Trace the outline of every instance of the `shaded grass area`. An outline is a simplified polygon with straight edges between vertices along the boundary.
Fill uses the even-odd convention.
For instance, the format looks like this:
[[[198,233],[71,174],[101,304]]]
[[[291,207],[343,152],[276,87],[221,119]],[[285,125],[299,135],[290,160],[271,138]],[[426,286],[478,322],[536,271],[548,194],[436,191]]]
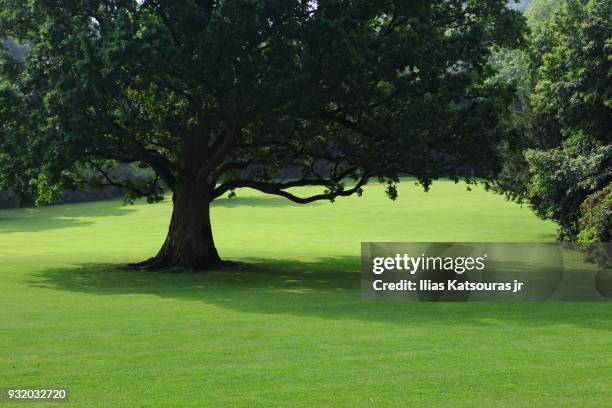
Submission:
[[[612,357],[612,306],[601,303],[362,303],[359,288],[359,241],[367,241],[533,241],[554,239],[554,226],[536,219],[528,210],[481,191],[465,192],[463,186],[441,181],[427,195],[403,182],[398,203],[386,201],[380,187],[369,188],[364,197],[301,206],[246,191],[233,200],[221,200],[213,206],[213,222],[219,249],[224,257],[241,261],[241,267],[233,271],[171,274],[127,271],[120,265],[147,257],[157,249],[168,225],[169,203],[122,207],[119,202],[90,203],[33,210],[0,212],[0,386],[69,386],[72,406],[449,406],[605,406],[610,400]]]
[[[119,269],[113,264],[85,264],[67,268],[47,269],[30,282],[35,287],[68,290],[99,295],[129,295],[142,294],[158,296],[164,298],[199,301],[246,313],[283,314],[330,319],[352,319],[369,321],[420,324],[475,323],[480,324],[482,320],[511,321],[535,327],[550,324],[558,324],[549,320],[551,308],[563,310],[562,303],[544,303],[532,302],[527,315],[515,304],[506,302],[502,308],[479,303],[475,306],[454,306],[449,304],[446,313],[427,313],[438,310],[438,306],[425,303],[365,302],[355,302],[360,286],[351,270],[359,261],[358,257],[322,258],[316,262],[273,261],[247,258],[247,263],[232,271],[215,271],[204,274],[191,272],[177,274],[155,273]],[[583,314],[583,310],[592,310],[591,306],[569,307],[562,312],[564,322],[575,326],[612,331],[612,316],[594,316],[590,319]],[[256,296],[244,296],[245,293],[256,293]],[[333,296],[334,302],[327,301]]]

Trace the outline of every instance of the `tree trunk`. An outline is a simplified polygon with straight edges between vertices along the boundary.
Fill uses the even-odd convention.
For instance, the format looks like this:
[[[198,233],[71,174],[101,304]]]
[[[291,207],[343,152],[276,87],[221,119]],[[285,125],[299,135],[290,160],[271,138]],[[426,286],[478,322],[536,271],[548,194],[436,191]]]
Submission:
[[[173,196],[173,211],[168,233],[165,242],[156,256],[144,262],[134,265],[139,268],[154,270],[171,269],[204,270],[220,267],[224,264],[221,260],[215,247],[212,232],[210,219],[209,198],[198,189],[185,186],[176,186]]]

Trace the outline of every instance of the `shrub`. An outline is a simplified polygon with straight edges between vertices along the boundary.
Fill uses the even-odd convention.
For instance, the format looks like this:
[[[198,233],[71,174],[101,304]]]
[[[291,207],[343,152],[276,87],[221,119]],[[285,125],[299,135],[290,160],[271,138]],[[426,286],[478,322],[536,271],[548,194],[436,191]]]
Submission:
[[[612,241],[612,182],[604,188],[596,192],[589,195],[580,206],[580,218],[579,223],[580,231],[578,237],[578,242],[608,242]]]
[[[612,241],[612,182],[604,188],[596,192],[589,195],[580,206],[580,215],[579,223],[580,231],[578,235],[578,241],[585,244],[583,249],[589,254],[590,258],[602,266],[609,266],[612,255],[610,252],[611,248],[609,244],[600,244]]]

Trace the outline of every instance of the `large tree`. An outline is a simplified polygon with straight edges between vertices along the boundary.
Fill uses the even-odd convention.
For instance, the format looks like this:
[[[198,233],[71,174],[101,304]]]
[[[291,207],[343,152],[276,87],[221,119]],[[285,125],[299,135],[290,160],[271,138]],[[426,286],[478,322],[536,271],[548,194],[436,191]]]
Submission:
[[[0,95],[0,143],[4,182],[35,189],[39,196],[47,197],[69,183],[126,184],[110,171],[116,163],[135,163],[152,168],[154,176],[150,180],[126,183],[130,193],[160,200],[163,186],[172,191],[174,208],[167,238],[158,254],[141,265],[150,268],[211,268],[221,262],[213,241],[209,211],[209,202],[245,186],[303,204],[359,193],[372,176],[386,183],[389,196],[394,199],[399,174],[412,174],[426,187],[438,176],[468,179],[493,177],[498,169],[496,154],[502,131],[497,120],[507,103],[506,96],[485,79],[492,74],[487,63],[492,46],[516,47],[522,40],[523,19],[518,12],[507,9],[505,0],[397,0],[247,0],[135,1],[121,0],[39,1],[0,0],[0,36],[14,38],[32,47],[23,64],[3,57],[2,74],[6,80]],[[320,193],[303,197],[294,187],[321,186]]]

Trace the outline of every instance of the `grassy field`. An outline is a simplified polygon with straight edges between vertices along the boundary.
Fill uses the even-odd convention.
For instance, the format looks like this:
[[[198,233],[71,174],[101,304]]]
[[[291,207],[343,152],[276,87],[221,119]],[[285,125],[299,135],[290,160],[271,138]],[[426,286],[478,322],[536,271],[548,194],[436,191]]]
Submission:
[[[612,405],[612,303],[361,303],[358,272],[360,241],[553,241],[555,226],[535,218],[529,210],[478,189],[467,193],[462,185],[439,181],[427,195],[408,182],[402,184],[398,202],[387,201],[380,186],[369,187],[363,196],[302,206],[243,190],[235,200],[220,199],[213,207],[213,224],[219,249],[223,257],[247,263],[240,271],[172,274],[123,271],[120,265],[150,257],[161,244],[169,220],[170,204],[122,206],[120,201],[68,205],[0,212],[0,386],[40,387],[69,386],[71,406],[101,407],[302,406],[396,406],[599,407]]]

